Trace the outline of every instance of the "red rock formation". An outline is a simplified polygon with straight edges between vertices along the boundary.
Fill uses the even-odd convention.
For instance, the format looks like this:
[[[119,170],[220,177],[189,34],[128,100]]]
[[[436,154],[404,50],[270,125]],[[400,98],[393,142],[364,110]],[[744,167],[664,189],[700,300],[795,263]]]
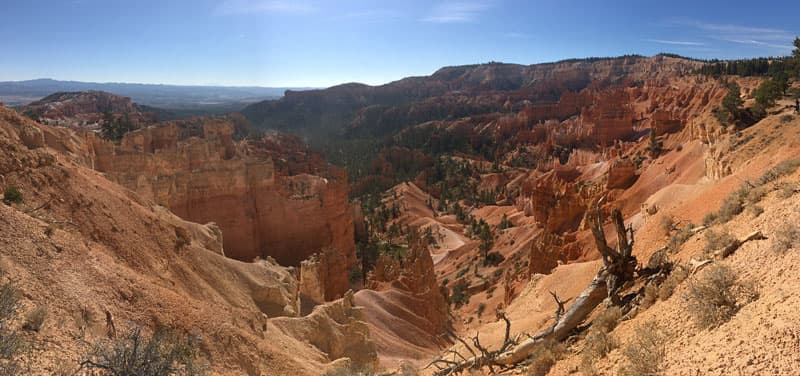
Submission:
[[[301,261],[327,247],[335,248],[341,260],[326,264],[332,268],[327,274],[337,278],[348,275],[350,265],[355,263],[352,210],[348,201],[347,179],[343,172],[332,167],[321,176],[306,174],[288,176],[276,171],[274,159],[264,150],[266,143],[245,142],[236,144],[232,141],[233,125],[222,119],[210,119],[200,126],[172,123],[159,127],[150,127],[127,134],[119,147],[90,135],[87,141],[94,168],[139,194],[169,208],[183,218],[200,223],[217,222],[224,235],[224,252],[229,257],[247,261],[260,257],[273,256],[280,264],[299,266]],[[339,280],[326,286],[325,296],[328,300],[342,295],[348,286]]]
[[[447,304],[434,274],[433,261],[424,240],[417,235],[412,240],[407,254],[400,260],[384,257],[379,258],[374,270],[370,274],[368,283],[369,289],[359,291],[355,296],[357,305],[364,307],[366,319],[376,337],[379,353],[388,355],[402,353],[406,354],[424,352],[425,349],[438,351],[443,342],[440,336],[445,333],[450,324]],[[392,347],[399,341],[413,344],[416,348],[409,353],[405,353],[408,349]]]
[[[675,119],[670,111],[662,110],[656,110],[652,116],[653,125],[653,129],[655,129],[657,136],[661,136],[670,133],[678,132],[681,128],[681,122],[679,119]]]
[[[532,215],[538,222],[542,224],[547,232],[559,234],[577,229],[585,210],[586,205],[576,185],[559,178],[555,172],[550,172],[538,178],[524,182],[517,200],[517,209],[528,215]]]
[[[630,108],[628,95],[626,91],[622,90],[605,91],[602,95],[598,95],[593,106],[586,109],[581,113],[581,119],[583,123],[591,125],[596,142],[601,145],[609,145],[616,140],[625,139],[629,137],[633,134],[633,114]]]
[[[606,186],[607,189],[622,189],[629,188],[636,180],[638,176],[636,174],[637,169],[635,163],[631,160],[627,158],[615,160],[609,164],[608,179]]]
[[[44,124],[97,128],[102,121],[105,113],[110,113],[118,116],[127,115],[131,121],[137,124],[150,124],[157,121],[155,114],[144,110],[132,102],[130,98],[99,91],[85,91],[83,92],[64,92],[56,93],[25,106],[21,106],[18,110],[27,116]]]

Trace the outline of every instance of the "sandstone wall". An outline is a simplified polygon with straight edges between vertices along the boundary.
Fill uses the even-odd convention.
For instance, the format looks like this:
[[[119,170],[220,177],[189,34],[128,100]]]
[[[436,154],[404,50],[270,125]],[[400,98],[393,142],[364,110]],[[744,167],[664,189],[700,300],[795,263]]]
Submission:
[[[162,127],[151,127],[127,134],[119,147],[90,135],[86,144],[92,157],[92,166],[126,187],[168,208],[180,217],[199,223],[215,222],[222,231],[225,256],[245,261],[271,256],[283,265],[299,266],[301,261],[327,247],[334,248],[342,261],[327,263],[332,268],[328,275],[346,276],[355,260],[353,229],[353,213],[348,201],[347,182],[343,174],[327,178],[306,174],[287,176],[277,172],[272,158],[239,153],[246,146],[232,142],[232,125],[211,121],[203,126],[202,137],[181,138],[192,133],[178,128],[173,124]],[[341,296],[348,286],[338,282],[326,287],[326,298],[331,299]]]

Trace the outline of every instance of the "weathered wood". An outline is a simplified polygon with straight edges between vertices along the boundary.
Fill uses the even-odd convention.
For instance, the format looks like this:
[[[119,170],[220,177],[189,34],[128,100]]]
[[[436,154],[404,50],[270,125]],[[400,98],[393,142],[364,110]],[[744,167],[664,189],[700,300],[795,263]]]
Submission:
[[[754,231],[741,240],[736,240],[721,250],[715,252],[715,257],[719,259],[723,259],[729,256],[741,247],[745,243],[749,241],[756,240],[762,240],[767,238],[759,231]]]
[[[620,210],[612,211],[612,219],[617,235],[619,252],[608,246],[603,227],[601,208],[604,197],[596,203],[596,213],[587,212],[586,216],[593,235],[597,249],[602,256],[604,265],[590,283],[565,311],[564,307],[565,301],[561,301],[554,292],[550,292],[557,304],[553,325],[508,350],[514,343],[509,340],[510,322],[505,316],[500,317],[506,321],[506,330],[504,342],[499,351],[490,351],[480,345],[477,335],[472,338],[474,346],[482,353],[477,356],[464,340],[460,340],[474,356],[454,363],[450,361],[444,362],[439,358],[430,364],[437,363],[438,370],[433,375],[441,376],[448,375],[470,369],[488,366],[493,373],[495,365],[510,366],[526,359],[537,347],[546,341],[563,341],[608,297],[613,304],[621,304],[616,291],[626,282],[632,280],[637,260],[631,255],[634,239],[632,228],[626,228]],[[439,368],[442,363],[447,365]]]

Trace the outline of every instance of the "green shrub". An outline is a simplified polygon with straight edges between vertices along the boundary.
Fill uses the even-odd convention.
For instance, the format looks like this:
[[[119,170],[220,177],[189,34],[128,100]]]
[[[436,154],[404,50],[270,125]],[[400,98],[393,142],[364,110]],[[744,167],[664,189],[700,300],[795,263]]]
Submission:
[[[486,266],[497,266],[505,260],[505,257],[500,254],[501,253],[495,252],[491,252],[486,255],[484,262],[485,267]]]
[[[450,303],[454,305],[457,308],[469,302],[468,288],[469,286],[467,282],[462,280],[454,285],[450,297]]]
[[[9,205],[13,203],[21,203],[23,200],[23,195],[16,186],[9,186],[4,190],[3,201],[5,204]]]
[[[479,318],[483,313],[485,311],[486,305],[485,303],[480,303],[477,308],[476,313]]]

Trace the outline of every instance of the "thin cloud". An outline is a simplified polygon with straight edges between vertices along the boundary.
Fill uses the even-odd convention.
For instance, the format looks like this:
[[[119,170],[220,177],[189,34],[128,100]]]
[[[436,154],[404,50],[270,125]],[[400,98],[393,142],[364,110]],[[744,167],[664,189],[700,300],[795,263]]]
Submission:
[[[399,18],[403,15],[399,11],[387,9],[369,9],[371,10],[366,10],[348,13],[337,17],[333,17],[333,20],[358,20],[368,22],[377,22],[389,19]]]
[[[424,22],[441,23],[467,23],[476,21],[482,12],[487,10],[491,7],[490,3],[483,1],[448,1],[434,7],[430,15],[422,19]]]
[[[704,46],[705,44],[700,42],[684,41],[667,40],[657,39],[646,39],[646,41],[663,44],[675,45],[688,46]]]
[[[714,40],[745,45],[755,48],[789,50],[792,48],[790,44],[793,39],[795,34],[790,31],[782,29],[745,25],[725,24],[711,23],[688,19],[674,19],[668,22],[669,26],[674,26],[686,28],[701,32],[704,37]]]
[[[741,40],[729,39],[725,39],[725,41],[742,44],[759,46],[763,46],[775,48],[788,49],[792,49],[793,47],[787,44],[786,45],[769,43],[761,41],[753,40]]]
[[[229,15],[247,14],[260,13],[307,13],[316,11],[319,8],[308,2],[302,1],[280,0],[226,0],[219,5],[216,9],[216,14]]]
[[[517,39],[526,39],[530,37],[530,36],[531,35],[517,32],[509,32],[503,34],[506,38]]]

